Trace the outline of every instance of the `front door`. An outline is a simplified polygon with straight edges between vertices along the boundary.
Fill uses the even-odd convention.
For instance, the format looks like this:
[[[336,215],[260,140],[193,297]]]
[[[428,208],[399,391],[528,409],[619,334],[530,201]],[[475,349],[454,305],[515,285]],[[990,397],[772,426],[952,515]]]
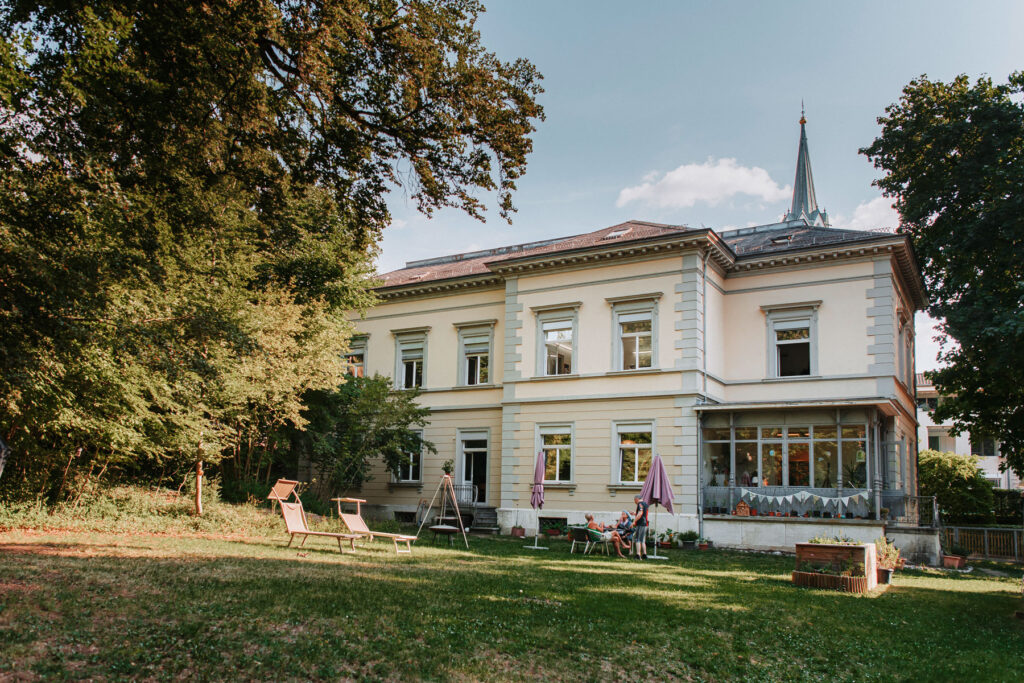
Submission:
[[[460,466],[459,481],[467,492],[464,496],[467,502],[487,503],[488,440],[486,432],[465,432],[460,435]]]

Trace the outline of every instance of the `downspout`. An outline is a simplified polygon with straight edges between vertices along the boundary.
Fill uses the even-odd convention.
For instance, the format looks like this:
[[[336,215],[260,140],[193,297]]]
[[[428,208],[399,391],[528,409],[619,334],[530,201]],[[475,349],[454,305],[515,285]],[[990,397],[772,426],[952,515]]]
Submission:
[[[706,297],[707,286],[706,283],[706,272],[709,253],[706,249],[703,254],[702,269],[702,343],[703,347],[702,352],[702,400],[707,403],[707,329],[706,314],[707,310]]]
[[[704,537],[703,526],[703,476],[702,472],[703,444],[702,434],[705,415],[701,412],[698,417],[697,434],[697,455],[698,461],[697,465],[698,483],[697,493],[698,533],[702,538]]]

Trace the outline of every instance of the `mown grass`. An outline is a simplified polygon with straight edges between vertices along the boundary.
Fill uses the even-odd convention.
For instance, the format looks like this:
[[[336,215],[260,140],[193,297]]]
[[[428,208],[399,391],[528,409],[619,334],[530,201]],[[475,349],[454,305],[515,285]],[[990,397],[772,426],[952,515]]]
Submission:
[[[304,549],[286,548],[280,524],[276,530],[229,538],[182,532],[172,535],[12,529],[0,534],[0,678],[119,679],[197,677],[203,679],[639,680],[648,678],[714,680],[958,680],[1015,681],[1024,679],[1024,628],[1012,613],[1020,607],[1019,578],[925,571],[899,572],[889,592],[861,596],[794,588],[788,581],[793,558],[725,552],[672,552],[671,560],[657,564],[569,554],[566,541],[551,541],[549,552],[524,551],[522,540],[472,538],[469,551],[418,543],[412,556],[396,556],[388,543],[369,544],[356,555],[342,555],[326,541],[311,540]]]

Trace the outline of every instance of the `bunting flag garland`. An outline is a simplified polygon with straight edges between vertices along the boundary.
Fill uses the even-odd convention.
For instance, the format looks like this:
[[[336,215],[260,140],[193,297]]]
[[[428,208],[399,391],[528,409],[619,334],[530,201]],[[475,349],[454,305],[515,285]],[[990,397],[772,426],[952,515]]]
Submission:
[[[846,507],[852,504],[867,502],[867,496],[864,492],[845,496],[832,497],[822,496],[805,491],[800,491],[792,494],[778,495],[763,494],[747,489],[741,489],[740,499],[756,505],[790,505],[795,501],[801,503],[811,502],[815,504],[821,504],[826,510],[833,509],[838,510],[840,505]]]

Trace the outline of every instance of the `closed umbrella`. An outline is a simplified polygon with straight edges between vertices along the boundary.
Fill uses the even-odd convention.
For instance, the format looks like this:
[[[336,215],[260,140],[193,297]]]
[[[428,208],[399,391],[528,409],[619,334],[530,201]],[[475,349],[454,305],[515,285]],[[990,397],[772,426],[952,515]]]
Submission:
[[[544,452],[539,450],[535,467],[533,486],[530,503],[533,508],[538,511],[543,507],[544,501],[544,495],[545,461]],[[534,544],[525,548],[540,550],[549,548],[539,546],[539,535],[540,525],[538,516],[538,526]]]
[[[673,506],[674,496],[669,478],[660,455],[655,455],[640,493],[641,498],[645,503],[664,506],[670,513],[674,512]],[[655,545],[655,553],[647,556],[652,559],[669,559],[657,554],[657,545]],[[656,538],[657,530],[657,508],[656,511],[654,529]]]

